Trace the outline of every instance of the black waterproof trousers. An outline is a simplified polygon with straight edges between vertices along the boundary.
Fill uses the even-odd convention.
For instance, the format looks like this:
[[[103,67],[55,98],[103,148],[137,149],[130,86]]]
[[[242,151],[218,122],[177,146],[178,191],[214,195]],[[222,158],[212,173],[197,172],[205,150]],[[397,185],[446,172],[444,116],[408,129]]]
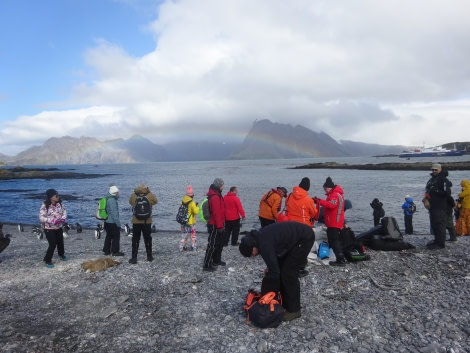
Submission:
[[[328,242],[335,255],[337,261],[344,261],[345,259],[343,252],[342,245],[342,241],[340,235],[340,231],[342,231],[338,228],[328,227],[327,230],[327,234]]]
[[[44,263],[51,263],[54,252],[57,247],[58,256],[62,257],[65,256],[63,230],[62,228],[55,230],[49,229],[45,229],[45,235],[49,245],[44,258]]]
[[[434,242],[442,247],[445,247],[446,233],[447,215],[445,209],[435,209],[431,208],[430,213],[430,220],[432,231],[434,235]]]
[[[208,224],[207,227],[209,234],[207,247],[204,260],[204,267],[209,268],[215,263],[221,263],[221,256],[223,248],[225,238],[224,231],[220,230],[218,231],[215,225]]]
[[[240,219],[236,219],[238,220],[226,220],[225,223],[225,244],[223,245],[228,245],[231,237],[231,245],[237,245],[240,229]]]
[[[405,231],[406,234],[413,234],[413,225],[412,221],[413,217],[412,215],[406,215],[405,213],[404,217]]]
[[[260,222],[261,226],[261,228],[262,228],[269,225],[274,223],[276,222],[275,220],[271,220],[261,217],[259,217]]]
[[[289,312],[296,312],[301,309],[300,300],[300,283],[298,275],[298,271],[303,268],[308,255],[313,245],[315,238],[313,230],[312,232],[305,235],[298,244],[294,247],[281,259],[279,259],[280,275],[280,290],[282,297],[284,308]],[[265,276],[262,282],[261,289],[261,293],[265,294],[277,286],[269,276]]]
[[[109,253],[114,254],[120,252],[120,228],[114,223],[108,223],[104,222],[104,228],[106,232],[106,236],[104,241],[103,252],[105,253]]]
[[[132,258],[137,258],[140,241],[142,235],[144,240],[147,256],[152,256],[152,245],[151,228],[151,224],[143,223],[134,223],[133,226],[132,249]]]

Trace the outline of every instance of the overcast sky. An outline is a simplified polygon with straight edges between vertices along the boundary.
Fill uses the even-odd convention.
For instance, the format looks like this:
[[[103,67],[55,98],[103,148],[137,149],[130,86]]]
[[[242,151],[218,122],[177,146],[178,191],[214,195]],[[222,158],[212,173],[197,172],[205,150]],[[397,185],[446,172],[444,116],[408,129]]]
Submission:
[[[139,134],[158,144],[177,139],[243,139],[256,119],[269,119],[274,122],[301,125],[318,132],[322,131],[339,140],[407,146],[436,145],[454,141],[470,141],[469,117],[470,113],[470,7],[468,1],[377,0],[181,0],[167,1],[145,0],[16,0],[0,2],[0,153],[13,155],[33,145],[40,145],[50,137],[87,136],[105,140]]]

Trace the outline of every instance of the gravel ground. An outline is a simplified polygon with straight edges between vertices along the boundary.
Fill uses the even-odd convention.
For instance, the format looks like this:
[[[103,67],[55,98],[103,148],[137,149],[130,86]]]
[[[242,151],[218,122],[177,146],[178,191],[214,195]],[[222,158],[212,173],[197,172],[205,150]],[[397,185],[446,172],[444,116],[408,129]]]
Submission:
[[[69,261],[63,262],[54,254],[55,269],[47,269],[42,260],[47,247],[47,241],[37,239],[29,225],[20,233],[15,225],[4,225],[4,232],[12,235],[11,245],[0,254],[0,299],[1,313],[0,352],[313,352],[470,352],[470,303],[468,299],[470,278],[470,237],[460,237],[456,243],[449,243],[446,249],[435,251],[423,249],[432,236],[406,236],[405,240],[414,244],[417,249],[398,252],[369,251],[372,259],[366,262],[349,264],[344,268],[326,267],[322,261],[309,262],[309,276],[301,278],[302,317],[273,329],[259,329],[246,324],[243,304],[248,288],[260,288],[264,265],[260,257],[248,259],[242,257],[235,246],[224,247],[223,258],[228,264],[213,273],[202,272],[202,265],[207,237],[206,233],[199,232],[199,251],[179,253],[178,248],[179,233],[153,233],[155,261],[147,262],[142,241],[137,265],[129,264],[131,241],[123,232],[121,237],[122,249],[127,255],[123,258],[113,258],[123,263],[101,272],[86,273],[81,267],[83,261],[101,258],[103,239],[95,240],[93,230],[88,229],[81,233],[71,230],[64,244]]]

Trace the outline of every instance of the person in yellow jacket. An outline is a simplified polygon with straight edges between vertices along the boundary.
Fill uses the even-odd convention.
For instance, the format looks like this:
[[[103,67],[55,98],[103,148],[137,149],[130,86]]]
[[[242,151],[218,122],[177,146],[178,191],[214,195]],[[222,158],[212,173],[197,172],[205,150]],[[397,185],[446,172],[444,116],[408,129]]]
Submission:
[[[461,204],[458,220],[456,223],[456,231],[458,235],[470,235],[470,184],[469,180],[464,179],[460,183],[462,190],[458,195],[460,202],[460,206]]]
[[[189,250],[194,251],[197,249],[196,222],[196,216],[199,212],[198,202],[197,204],[193,199],[194,193],[192,186],[188,185],[186,189],[186,195],[182,199],[182,203],[188,204],[188,220],[186,225],[181,225],[181,239],[179,243],[179,250],[184,251]],[[191,245],[189,249],[186,245],[189,237]]]
[[[132,256],[128,263],[137,264],[137,257],[141,235],[143,235],[147,256],[147,261],[151,262],[154,259],[152,253],[152,239],[151,235],[152,217],[152,206],[156,205],[158,201],[154,194],[150,192],[150,188],[145,183],[141,183],[138,187],[134,189],[134,193],[130,196],[129,203],[132,207],[134,213],[132,220],[133,227],[132,248]],[[142,204],[149,202],[149,213],[146,218],[142,218],[136,209],[138,201]],[[143,207],[147,209],[147,206]]]
[[[270,224],[275,223],[282,206],[282,198],[285,198],[287,195],[287,189],[283,187],[278,187],[276,188],[272,188],[268,193],[264,194],[260,201],[258,214],[261,225],[262,228]]]

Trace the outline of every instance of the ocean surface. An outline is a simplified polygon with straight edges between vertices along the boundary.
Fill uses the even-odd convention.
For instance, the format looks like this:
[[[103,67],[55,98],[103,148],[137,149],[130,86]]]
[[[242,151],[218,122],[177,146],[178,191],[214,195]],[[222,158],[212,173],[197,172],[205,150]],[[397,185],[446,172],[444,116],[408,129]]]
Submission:
[[[407,193],[414,198],[417,208],[413,221],[416,234],[429,234],[429,221],[428,214],[421,202],[430,171],[374,171],[321,169],[311,170],[295,170],[289,168],[310,163],[334,162],[352,164],[383,163],[389,162],[410,163],[425,161],[429,162],[462,161],[470,161],[470,156],[438,158],[413,158],[413,160],[404,160],[397,157],[372,157],[328,158],[272,160],[196,162],[166,162],[139,164],[86,165],[73,165],[53,166],[63,170],[93,174],[112,174],[104,177],[86,179],[20,180],[0,181],[0,222],[33,225],[38,224],[38,212],[47,189],[52,188],[58,190],[68,211],[68,223],[73,225],[78,222],[85,227],[96,227],[98,221],[93,216],[99,198],[106,195],[110,184],[114,183],[121,190],[118,202],[122,224],[130,223],[132,214],[128,200],[135,187],[141,182],[147,183],[158,199],[158,203],[154,208],[153,223],[159,231],[179,231],[179,226],[174,219],[187,185],[191,183],[195,192],[195,199],[198,203],[204,198],[209,186],[217,176],[225,181],[224,196],[231,186],[237,186],[240,198],[246,212],[246,219],[242,224],[242,230],[259,229],[258,212],[259,200],[271,187],[284,186],[290,191],[304,177],[309,177],[311,181],[310,196],[325,197],[322,186],[328,175],[344,189],[346,198],[352,201],[353,208],[346,212],[347,223],[357,234],[373,226],[372,209],[369,205],[373,198],[378,198],[384,205],[386,216],[396,217],[402,230],[404,226],[401,206]],[[449,177],[454,186],[452,191],[454,198],[460,191],[459,183],[463,179],[470,179],[470,171],[451,171]],[[198,221],[198,231],[205,231],[205,224]]]

